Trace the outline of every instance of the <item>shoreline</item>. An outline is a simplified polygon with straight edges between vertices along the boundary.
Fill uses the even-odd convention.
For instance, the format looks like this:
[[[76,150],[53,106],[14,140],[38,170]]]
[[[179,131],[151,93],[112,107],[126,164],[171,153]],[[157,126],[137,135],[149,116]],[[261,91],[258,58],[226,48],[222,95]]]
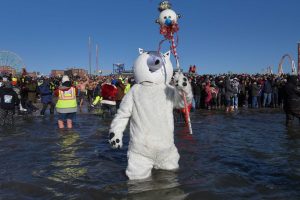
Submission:
[[[271,107],[265,108],[256,108],[240,107],[236,110],[229,112],[225,112],[225,106],[224,108],[212,109],[205,109],[203,108],[199,109],[195,109],[190,112],[191,116],[194,113],[199,113],[199,112],[204,114],[206,113],[210,113],[221,114],[219,113],[228,114],[234,114],[247,112],[248,113],[274,113],[280,113],[285,114],[283,108],[275,108]],[[39,109],[35,112],[29,113],[28,114],[20,115],[16,111],[15,117],[29,116],[36,117],[44,117],[51,116],[49,112],[50,107],[48,106],[44,116],[41,116],[40,113],[43,104],[39,102],[36,103],[32,104],[38,108]],[[84,105],[81,112],[79,106],[78,107],[78,111],[77,109],[76,115],[98,115],[95,113],[89,112],[87,106],[88,105]],[[57,116],[57,112],[55,111],[53,116]],[[101,114],[97,116],[101,117]]]

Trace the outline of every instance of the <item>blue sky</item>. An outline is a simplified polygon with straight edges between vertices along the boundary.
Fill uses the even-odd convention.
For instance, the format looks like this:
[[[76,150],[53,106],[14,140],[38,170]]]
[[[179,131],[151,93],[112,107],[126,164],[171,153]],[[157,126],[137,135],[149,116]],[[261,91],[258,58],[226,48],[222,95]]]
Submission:
[[[23,60],[27,67],[28,71],[40,71],[45,74],[49,73],[51,69],[64,69],[71,66],[88,67],[88,37],[91,36],[93,40],[93,56],[92,65],[95,66],[95,44],[99,43],[99,65],[102,70],[112,70],[112,63],[123,62],[129,70],[138,54],[138,48],[143,48],[147,50],[156,50],[160,41],[163,37],[159,34],[159,25],[154,23],[159,14],[157,7],[159,0],[12,0],[0,0],[1,11],[0,16],[0,50],[8,50],[17,53]],[[183,16],[179,21],[179,43],[178,50],[181,66],[184,70],[188,69],[189,65],[194,64],[198,67],[198,73],[241,72],[255,73],[260,72],[269,66],[273,66],[276,72],[281,56],[286,53],[291,54],[297,63],[297,44],[300,40],[300,0],[295,0],[171,0],[174,10]],[[167,50],[168,46],[166,42],[163,46],[163,51]],[[285,62],[285,70],[288,70],[288,62]]]

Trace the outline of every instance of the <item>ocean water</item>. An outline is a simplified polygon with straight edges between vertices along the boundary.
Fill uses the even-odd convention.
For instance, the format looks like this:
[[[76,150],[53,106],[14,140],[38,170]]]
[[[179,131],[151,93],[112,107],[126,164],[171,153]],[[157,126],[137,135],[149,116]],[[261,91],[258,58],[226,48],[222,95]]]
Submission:
[[[125,174],[127,162],[128,129],[124,135],[124,147],[120,150],[112,150],[108,143],[108,131],[111,119],[89,114],[78,114],[75,125],[73,130],[57,130],[56,117],[47,116],[43,117],[33,116],[16,118],[15,126],[11,128],[0,128],[0,199],[129,199],[153,199],[157,200],[204,199],[300,199],[300,124],[296,119],[292,127],[285,127],[285,115],[279,110],[268,109],[262,110],[253,110],[249,109],[233,113],[224,113],[224,111],[196,111],[191,114],[192,123],[194,134],[190,135],[183,123],[175,123],[175,142],[180,154],[180,169],[175,172],[159,170],[154,170],[151,178],[140,181],[129,181]]]

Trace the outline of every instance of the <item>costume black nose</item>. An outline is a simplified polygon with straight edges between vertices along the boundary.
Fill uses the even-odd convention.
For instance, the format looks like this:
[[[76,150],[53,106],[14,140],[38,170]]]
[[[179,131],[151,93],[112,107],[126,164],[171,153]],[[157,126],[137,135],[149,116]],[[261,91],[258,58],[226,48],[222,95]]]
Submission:
[[[157,59],[155,62],[155,65],[158,65],[160,62],[161,61]]]

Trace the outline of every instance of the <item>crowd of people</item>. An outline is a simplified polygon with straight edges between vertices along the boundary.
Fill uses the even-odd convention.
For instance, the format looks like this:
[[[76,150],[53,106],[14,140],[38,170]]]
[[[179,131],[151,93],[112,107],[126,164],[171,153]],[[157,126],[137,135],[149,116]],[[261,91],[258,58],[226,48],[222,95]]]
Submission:
[[[92,108],[101,106],[101,109],[106,110],[112,115],[114,115],[121,102],[124,95],[129,91],[130,87],[133,83],[133,78],[117,76],[98,76],[70,77],[66,76],[58,77],[49,77],[45,76],[37,77],[32,77],[25,75],[19,77],[15,77],[11,75],[0,76],[0,125],[9,124],[13,124],[13,117],[16,112],[20,115],[39,112],[40,116],[44,116],[48,107],[50,115],[53,115],[56,111],[59,116],[58,124],[60,128],[64,128],[63,121],[67,121],[67,127],[72,129],[72,124],[71,122],[74,118],[78,107],[81,112],[85,103],[88,108]]]
[[[114,116],[123,98],[134,83],[134,78],[130,76],[113,75],[109,76],[59,77],[39,77],[35,78],[25,75],[19,77],[15,77],[11,75],[0,76],[0,125],[13,123],[13,116],[16,110],[18,114],[31,113],[39,111],[40,116],[44,116],[49,105],[49,113],[54,115],[55,111],[59,114],[59,118],[58,122],[59,128],[64,128],[64,121],[67,121],[67,127],[72,129],[72,121],[79,107],[81,111],[85,103],[89,110],[98,107]],[[299,80],[297,76],[268,74],[257,74],[253,75],[245,74],[198,75],[194,73],[190,73],[185,75],[187,75],[192,86],[194,98],[193,104],[189,106],[192,110],[203,109],[207,109],[211,110],[222,109],[228,112],[236,111],[240,108],[284,108],[287,113],[287,123],[290,123],[295,115],[300,121],[300,97]],[[37,102],[41,102],[42,106],[37,106]],[[289,100],[291,95],[293,100]]]
[[[255,108],[260,108],[271,107],[276,108],[283,107],[284,103],[284,87],[287,82],[288,76],[284,75],[280,76],[271,74],[267,74],[263,75],[259,74],[254,75],[240,74],[233,74],[231,75],[226,74],[217,76],[211,75],[191,76],[191,82],[195,99],[195,108],[214,109],[226,108],[227,112],[236,110],[240,107]]]
[[[283,108],[287,114],[286,123],[290,125],[295,115],[298,118],[300,123],[300,87],[299,78],[295,75],[290,75],[284,74],[280,75],[270,74],[257,74],[253,75],[245,74],[225,74],[221,75],[212,75],[190,76],[190,80],[192,85],[194,97],[194,108],[197,109],[203,108],[204,109],[225,109],[226,112],[238,111],[239,107],[256,109],[259,108]]]

